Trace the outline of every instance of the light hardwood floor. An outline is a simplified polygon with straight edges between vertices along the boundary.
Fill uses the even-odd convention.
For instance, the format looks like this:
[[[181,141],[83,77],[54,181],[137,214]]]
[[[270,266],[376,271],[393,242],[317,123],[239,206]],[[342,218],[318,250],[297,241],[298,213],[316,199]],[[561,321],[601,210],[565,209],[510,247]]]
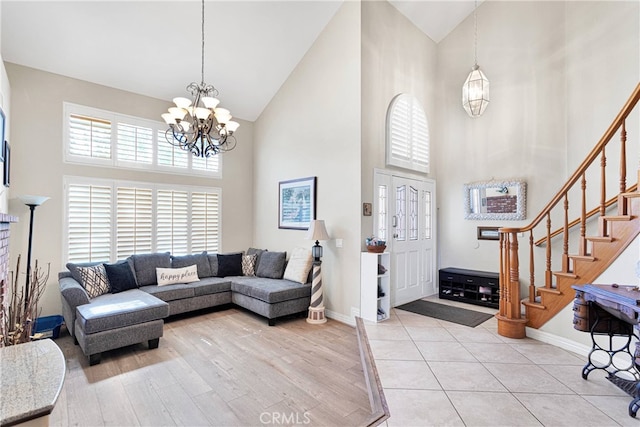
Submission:
[[[213,425],[237,426],[280,425],[329,425],[350,426],[365,425],[372,414],[361,363],[355,329],[330,319],[325,325],[310,325],[302,318],[286,319],[269,328],[265,319],[238,308],[229,308],[170,319],[165,325],[159,348],[149,351],[145,343],[105,353],[100,364],[90,367],[86,358],[65,330],[56,341],[66,356],[67,374],[62,392],[51,416],[51,424],[60,426]]]

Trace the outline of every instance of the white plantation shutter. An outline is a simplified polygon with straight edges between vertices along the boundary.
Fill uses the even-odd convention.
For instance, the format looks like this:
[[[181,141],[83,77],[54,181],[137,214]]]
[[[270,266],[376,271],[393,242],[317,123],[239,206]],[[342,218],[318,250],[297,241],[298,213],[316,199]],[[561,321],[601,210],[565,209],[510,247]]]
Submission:
[[[165,136],[165,131],[157,131],[158,153],[157,157],[159,166],[172,167],[184,169],[188,168],[188,152],[183,150],[168,143]]]
[[[220,165],[221,155],[216,155],[211,157],[205,158],[192,156],[192,169],[201,171],[205,171],[216,172],[220,170]]]
[[[412,136],[411,140],[412,144],[412,158],[414,165],[425,168],[424,172],[429,172],[429,136],[428,125],[426,115],[419,102],[415,100],[413,105],[411,127]]]
[[[118,160],[144,164],[152,164],[153,158],[153,130],[149,128],[131,125],[123,123],[118,123],[117,128],[117,146]]]
[[[111,228],[112,214],[111,186],[89,185],[80,185],[72,184],[68,186],[67,213],[68,262],[105,261],[110,260],[112,226]]]
[[[70,155],[90,158],[107,159],[111,158],[111,121],[74,114],[70,114],[68,122],[68,150]]]
[[[116,255],[117,259],[123,259],[135,253],[153,252],[153,189],[147,188],[117,187],[116,194],[116,222],[117,226],[116,237]]]
[[[64,130],[65,152],[65,161],[69,162],[132,169],[142,169],[165,173],[222,178],[222,157],[218,155],[207,158],[194,157],[192,154],[170,144],[166,139],[167,124],[161,122],[64,102],[63,107],[66,124]]]
[[[400,94],[392,100],[388,110],[387,119],[386,164],[427,173],[429,172],[429,135],[427,118],[419,101],[414,97],[407,94]]]
[[[220,233],[219,235],[220,226],[219,222],[220,216],[220,193],[214,193],[192,192],[191,211],[191,252],[196,253],[204,251],[219,252]]]
[[[174,256],[205,251],[218,252],[220,248],[221,214],[221,190],[217,188],[189,187],[185,186],[171,187],[139,182],[127,182],[107,180],[90,180],[86,178],[64,177],[67,202],[65,239],[68,243],[64,261],[71,262],[104,261],[114,262],[134,254],[170,251]]]
[[[188,241],[189,231],[188,226],[189,222],[188,195],[187,191],[157,190],[157,230],[156,234],[157,238],[157,251],[161,252],[168,251],[175,255],[180,255],[188,253]]]

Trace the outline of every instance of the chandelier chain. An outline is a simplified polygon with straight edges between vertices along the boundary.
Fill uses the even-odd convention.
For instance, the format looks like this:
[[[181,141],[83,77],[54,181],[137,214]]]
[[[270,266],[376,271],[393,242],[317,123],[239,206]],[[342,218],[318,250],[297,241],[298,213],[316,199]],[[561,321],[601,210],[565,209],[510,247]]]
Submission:
[[[205,1],[203,0],[202,2],[202,6],[201,33],[202,39],[201,48],[201,82],[204,86],[204,73],[205,51]]]
[[[228,109],[219,107],[220,100],[216,98],[219,92],[213,85],[206,84],[204,80],[205,70],[205,0],[201,0],[201,83],[192,82],[185,88],[193,97],[193,101],[183,97],[174,98],[175,107],[171,107],[162,116],[168,126],[164,136],[169,144],[189,152],[195,156],[205,158],[233,150],[237,144],[234,135],[239,126],[239,122],[231,120],[233,116]]]

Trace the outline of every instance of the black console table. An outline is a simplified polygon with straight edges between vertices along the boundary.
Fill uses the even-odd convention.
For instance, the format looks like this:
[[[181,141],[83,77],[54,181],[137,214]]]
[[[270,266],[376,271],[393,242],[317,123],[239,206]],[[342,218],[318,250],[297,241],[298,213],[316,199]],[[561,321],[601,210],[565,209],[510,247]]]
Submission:
[[[499,275],[498,273],[457,268],[444,268],[439,270],[439,298],[443,299],[456,300],[463,302],[495,308],[499,307]]]
[[[633,398],[628,409],[630,416],[635,417],[640,407],[640,344],[637,333],[640,329],[640,291],[638,287],[623,285],[599,285],[590,284],[571,286],[576,292],[574,303],[574,328],[591,334],[592,346],[587,363],[582,370],[582,377],[586,380],[589,374],[594,370],[603,370],[608,373],[607,379],[623,390]],[[608,363],[593,361],[599,353],[600,358],[607,357]],[[634,336],[636,338],[635,349],[631,349]],[[614,337],[620,337],[619,343],[614,343]]]

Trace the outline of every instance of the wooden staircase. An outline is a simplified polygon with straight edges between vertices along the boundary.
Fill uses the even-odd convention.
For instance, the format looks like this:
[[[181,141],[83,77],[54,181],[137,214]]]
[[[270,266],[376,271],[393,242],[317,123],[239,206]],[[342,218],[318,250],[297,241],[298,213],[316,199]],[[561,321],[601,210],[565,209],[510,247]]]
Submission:
[[[539,328],[565,307],[574,299],[575,293],[570,287],[575,284],[591,283],[599,277],[640,233],[640,194],[637,190],[637,183],[627,189],[626,156],[626,120],[640,101],[640,84],[638,84],[629,99],[595,147],[561,189],[529,225],[519,228],[500,228],[500,307],[498,315],[498,331],[501,335],[513,338],[525,337],[525,326]],[[521,278],[520,268],[520,246],[528,247],[529,274]],[[607,168],[606,148],[610,150],[616,145],[619,150],[618,168]],[[607,181],[612,175],[618,179],[617,194],[607,201]],[[586,176],[599,176],[600,186],[588,193]],[[599,193],[597,207],[587,212],[587,194],[592,195]],[[575,204],[579,207],[579,218],[569,222],[569,207]],[[552,218],[559,218],[562,225],[552,233]],[[521,300],[521,289],[524,285],[530,295]],[[534,240],[534,233],[543,234],[542,238]],[[594,235],[587,235],[586,231],[589,226]],[[570,243],[576,253],[569,254]],[[538,264],[544,264],[544,269],[535,269]],[[560,266],[559,270],[551,270],[554,264]],[[619,141],[613,138],[619,133]]]

